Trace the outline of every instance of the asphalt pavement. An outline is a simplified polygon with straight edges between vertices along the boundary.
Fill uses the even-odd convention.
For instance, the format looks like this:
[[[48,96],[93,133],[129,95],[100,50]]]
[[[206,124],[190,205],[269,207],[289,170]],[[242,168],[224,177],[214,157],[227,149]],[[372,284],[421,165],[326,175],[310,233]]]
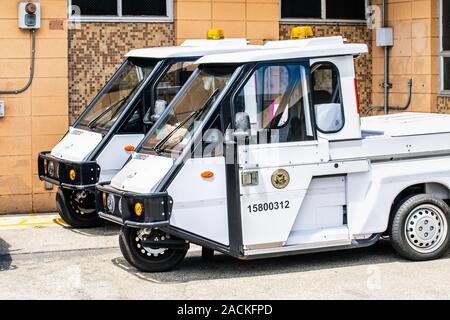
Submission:
[[[409,262],[396,255],[388,241],[383,240],[372,247],[352,250],[302,255],[251,261],[242,261],[217,253],[212,262],[202,261],[200,247],[193,246],[182,264],[174,271],[163,273],[143,273],[130,266],[123,258],[118,246],[119,227],[108,223],[101,228],[78,230],[70,228],[54,214],[30,215],[0,216],[0,299],[241,299],[450,299],[450,252],[439,260],[424,262]]]

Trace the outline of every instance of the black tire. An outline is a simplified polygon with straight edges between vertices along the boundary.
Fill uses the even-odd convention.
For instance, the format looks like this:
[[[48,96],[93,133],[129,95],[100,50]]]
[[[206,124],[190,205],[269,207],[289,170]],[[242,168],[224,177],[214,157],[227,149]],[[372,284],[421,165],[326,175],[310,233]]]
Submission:
[[[76,205],[73,200],[73,196],[76,191],[65,189],[59,188],[56,197],[56,203],[58,212],[61,217],[66,223],[75,228],[90,228],[97,227],[103,224],[103,220],[99,217],[95,209],[95,201],[90,205],[94,211],[86,214],[81,214],[79,209],[77,213]],[[94,197],[91,194],[90,197]]]
[[[145,272],[164,272],[172,270],[181,263],[187,253],[188,249],[182,250],[166,249],[164,252],[157,255],[149,255],[147,250],[142,247],[138,247],[141,241],[137,241],[139,229],[126,227],[122,227],[119,237],[119,245],[122,253],[127,262],[139,270]],[[143,249],[146,252],[142,252]]]
[[[422,261],[431,260],[439,258],[447,252],[450,244],[449,228],[450,222],[450,207],[442,200],[427,194],[419,194],[411,197],[404,201],[393,214],[389,232],[391,243],[395,250],[404,258],[415,261]]]

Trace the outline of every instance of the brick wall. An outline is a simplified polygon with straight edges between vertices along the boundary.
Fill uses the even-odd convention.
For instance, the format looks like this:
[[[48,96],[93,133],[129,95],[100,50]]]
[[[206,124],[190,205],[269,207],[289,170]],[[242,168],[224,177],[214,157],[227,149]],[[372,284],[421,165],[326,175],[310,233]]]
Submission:
[[[175,27],[177,43],[189,38],[204,38],[208,29],[213,28],[223,29],[227,38],[235,38],[237,37],[246,38],[254,44],[260,44],[265,40],[278,40],[279,14],[279,0],[175,0],[174,4],[175,16]]]
[[[37,31],[35,76],[32,86],[25,92],[19,95],[5,95],[0,97],[6,103],[6,116],[0,120],[0,213],[49,211],[55,209],[54,190],[50,192],[46,191],[37,175],[37,152],[51,149],[67,130],[68,86],[66,7],[66,0],[40,0],[42,8],[42,28]],[[31,56],[30,52],[31,40],[29,31],[23,31],[18,28],[18,0],[1,0],[0,11],[0,90],[15,90],[21,88],[28,80]]]
[[[363,113],[369,105],[370,106],[372,102],[371,92],[372,88],[372,50],[371,46],[372,36],[372,31],[365,25],[313,25],[314,36],[318,37],[331,36],[342,36],[347,39],[349,43],[366,43],[369,47],[369,53],[362,55],[355,60],[355,67],[358,84],[360,104],[360,106]],[[280,39],[290,39],[290,31],[292,27],[299,26],[298,24],[280,24]]]
[[[82,23],[80,29],[69,29],[69,36],[69,115],[71,124],[91,101],[117,68],[124,61],[124,55],[132,49],[159,46],[169,46],[174,44],[174,32],[172,23]]]
[[[444,96],[438,96],[437,101],[437,112],[440,113],[446,113],[446,114],[450,113],[450,97]]]
[[[407,79],[413,79],[413,93],[411,105],[408,111],[423,112],[437,112],[437,104],[439,73],[438,51],[439,37],[438,19],[439,15],[439,0],[387,0],[388,25],[394,28],[394,45],[390,50],[390,82],[394,85],[390,92],[390,106],[404,106],[407,100]],[[373,46],[373,102],[377,105],[383,105],[383,90],[380,86],[383,82],[384,59],[383,49],[376,47],[374,41]],[[381,0],[373,0],[374,5],[381,5]]]

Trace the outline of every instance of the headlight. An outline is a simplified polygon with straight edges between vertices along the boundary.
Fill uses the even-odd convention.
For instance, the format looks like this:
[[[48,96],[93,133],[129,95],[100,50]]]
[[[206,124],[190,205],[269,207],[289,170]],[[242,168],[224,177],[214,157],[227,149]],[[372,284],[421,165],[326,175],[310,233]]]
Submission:
[[[71,181],[74,181],[76,178],[76,171],[74,169],[70,169],[69,173],[69,177]]]
[[[50,161],[48,162],[47,171],[50,176],[54,176],[55,172],[55,166],[53,161]]]
[[[113,194],[109,194],[107,200],[107,207],[110,212],[114,212],[115,208],[115,199]]]
[[[121,215],[123,214],[123,202],[121,197],[118,204],[118,208]]]

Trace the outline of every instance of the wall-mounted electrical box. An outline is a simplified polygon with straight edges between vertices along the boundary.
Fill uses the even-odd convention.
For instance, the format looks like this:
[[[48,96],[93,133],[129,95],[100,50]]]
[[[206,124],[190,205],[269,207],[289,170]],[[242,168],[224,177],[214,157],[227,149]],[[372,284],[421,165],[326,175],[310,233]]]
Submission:
[[[41,26],[41,7],[40,3],[34,2],[20,2],[19,5],[19,29],[39,29]]]
[[[5,105],[4,101],[0,100],[0,118],[4,117],[5,115]]]
[[[381,47],[389,47],[394,45],[393,40],[393,28],[387,27],[383,28],[377,28],[376,31],[376,46]]]

